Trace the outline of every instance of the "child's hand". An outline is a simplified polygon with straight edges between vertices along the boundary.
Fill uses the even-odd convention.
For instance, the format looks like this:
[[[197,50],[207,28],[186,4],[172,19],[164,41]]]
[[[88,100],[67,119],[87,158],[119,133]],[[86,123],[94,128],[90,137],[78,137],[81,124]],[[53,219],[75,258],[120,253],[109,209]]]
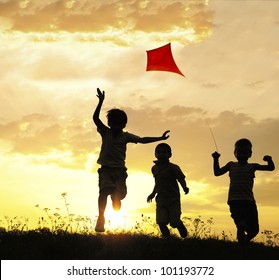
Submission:
[[[105,91],[101,91],[98,87],[97,90],[97,96],[99,99],[99,101],[103,102],[105,98]]]
[[[214,152],[212,155],[212,156],[214,159],[218,159],[220,156],[221,155],[217,152]]]
[[[153,198],[154,198],[155,195],[153,193],[151,194],[147,197],[147,202],[150,203],[151,203]]]
[[[272,160],[272,157],[267,155],[266,154],[263,158],[264,161],[268,161],[267,162]]]
[[[187,186],[184,190],[185,195],[187,195],[189,192],[189,188]]]
[[[169,135],[166,135],[171,131],[169,130],[168,130],[164,132],[162,136],[162,140],[165,140],[169,138]]]

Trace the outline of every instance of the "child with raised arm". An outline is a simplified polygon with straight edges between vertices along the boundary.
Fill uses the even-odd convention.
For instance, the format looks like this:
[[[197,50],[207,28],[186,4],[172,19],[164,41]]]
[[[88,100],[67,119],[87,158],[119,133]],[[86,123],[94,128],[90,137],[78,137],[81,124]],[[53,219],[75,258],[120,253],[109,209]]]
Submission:
[[[172,155],[171,147],[165,143],[159,143],[155,149],[155,156],[158,160],[154,161],[155,164],[152,168],[152,173],[155,179],[155,185],[152,193],[147,197],[147,202],[152,202],[152,200],[156,195],[156,223],[157,223],[164,238],[170,238],[170,232],[167,225],[170,224],[170,227],[177,228],[182,238],[187,237],[187,230],[184,225],[180,218],[181,212],[180,194],[178,182],[179,182],[185,193],[188,194],[189,190],[185,180],[185,176],[178,165],[171,163],[169,160]]]
[[[98,169],[99,179],[99,191],[98,206],[99,214],[94,231],[100,232],[104,232],[105,219],[104,215],[107,203],[107,198],[110,194],[112,200],[113,210],[118,211],[121,207],[121,200],[125,198],[127,193],[126,181],[127,175],[127,169],[125,165],[126,151],[126,143],[148,143],[165,140],[169,137],[169,131],[165,131],[162,136],[156,137],[142,137],[123,131],[127,123],[127,116],[125,112],[119,109],[112,109],[107,113],[108,127],[99,119],[100,112],[105,96],[105,92],[97,88],[97,96],[99,101],[93,115],[93,120],[102,139],[102,144],[98,160],[97,162],[102,166]]]
[[[252,239],[258,234],[259,230],[258,214],[257,207],[253,192],[253,187],[255,175],[255,171],[259,170],[264,171],[274,171],[275,166],[271,156],[264,156],[262,159],[268,163],[264,165],[256,163],[248,163],[248,159],[252,156],[252,143],[247,139],[244,138],[239,140],[235,143],[234,154],[238,162],[229,161],[225,166],[221,167],[220,168],[219,161],[220,154],[216,152],[212,154],[214,161],[213,163],[214,175],[219,176],[229,172],[230,179],[230,183],[228,197],[228,204],[230,208],[231,216],[237,228],[237,239],[242,248],[246,247],[251,239]]]

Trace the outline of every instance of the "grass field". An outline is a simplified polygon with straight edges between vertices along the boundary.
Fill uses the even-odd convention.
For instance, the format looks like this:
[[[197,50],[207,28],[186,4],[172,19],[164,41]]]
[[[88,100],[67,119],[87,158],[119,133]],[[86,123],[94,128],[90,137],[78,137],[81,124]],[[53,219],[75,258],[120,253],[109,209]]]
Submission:
[[[0,238],[0,254],[1,260],[62,260],[147,260],[166,260],[170,259],[175,260],[235,260],[239,259],[266,260],[279,260],[279,247],[268,246],[258,243],[251,243],[246,258],[242,253],[237,242],[233,241],[225,241],[214,238],[203,239],[197,238],[189,238],[183,239],[175,237],[168,241],[157,236],[142,234],[133,234],[129,232],[117,233],[93,234],[76,234],[65,233],[55,234],[50,232],[29,231],[21,233],[2,232]]]
[[[257,236],[257,242],[251,242],[247,254],[244,255],[231,233],[222,232],[216,236],[212,227],[214,223],[212,218],[205,220],[199,216],[195,218],[181,217],[187,228],[189,235],[186,239],[182,239],[175,234],[176,230],[171,229],[172,238],[168,240],[162,239],[158,226],[149,216],[141,215],[140,219],[130,230],[116,229],[110,230],[102,234],[96,234],[94,230],[95,222],[89,218],[70,214],[67,199],[67,193],[62,194],[68,215],[63,216],[56,212],[52,212],[47,208],[40,209],[39,205],[35,205],[45,216],[39,218],[37,228],[30,230],[28,224],[29,219],[24,217],[10,217],[6,216],[0,220],[0,260],[7,260],[170,260],[237,260],[241,259],[262,260],[279,260],[279,234],[266,229]]]

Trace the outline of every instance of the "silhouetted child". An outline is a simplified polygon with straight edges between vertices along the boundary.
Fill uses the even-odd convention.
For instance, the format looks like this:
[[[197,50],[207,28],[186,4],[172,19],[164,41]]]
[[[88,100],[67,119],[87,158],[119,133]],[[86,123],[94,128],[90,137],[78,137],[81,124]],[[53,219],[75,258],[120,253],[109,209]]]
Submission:
[[[267,162],[265,166],[257,163],[248,163],[248,159],[252,156],[252,143],[247,139],[242,138],[235,143],[234,154],[238,162],[229,161],[225,166],[221,167],[220,168],[219,161],[220,154],[216,152],[212,154],[214,161],[214,175],[219,176],[229,172],[230,180],[230,184],[228,196],[228,204],[230,208],[231,216],[233,219],[237,229],[237,238],[241,247],[245,249],[251,239],[252,239],[258,234],[259,230],[258,213],[255,199],[253,193],[253,187],[255,175],[255,171],[259,170],[272,171],[276,168],[275,167],[271,156],[264,156],[263,160]]]
[[[99,196],[98,201],[99,215],[95,229],[98,232],[104,232],[105,230],[104,226],[105,220],[104,214],[107,203],[107,198],[110,194],[112,201],[113,209],[117,211],[121,208],[121,200],[124,199],[127,193],[126,181],[127,175],[127,169],[125,165],[126,151],[126,143],[149,143],[167,139],[169,131],[165,131],[161,137],[142,137],[123,131],[127,123],[127,116],[125,112],[119,109],[113,109],[107,112],[108,126],[104,125],[99,117],[101,108],[105,97],[105,92],[97,88],[97,97],[100,99],[93,115],[93,120],[97,127],[97,130],[100,134],[102,138],[102,144],[100,154],[97,162],[102,166],[98,169],[99,177]]]
[[[155,181],[155,185],[152,193],[147,197],[147,202],[151,202],[156,194],[156,223],[158,224],[163,237],[168,238],[170,237],[170,232],[167,225],[170,224],[171,227],[178,229],[180,236],[184,238],[187,237],[187,230],[184,225],[180,218],[181,212],[180,194],[178,182],[179,182],[185,193],[188,194],[189,190],[185,180],[185,176],[178,165],[171,163],[169,160],[172,155],[171,147],[167,143],[162,143],[157,145],[155,149],[155,156],[158,160],[154,161],[155,164],[152,168],[152,173],[154,177]]]

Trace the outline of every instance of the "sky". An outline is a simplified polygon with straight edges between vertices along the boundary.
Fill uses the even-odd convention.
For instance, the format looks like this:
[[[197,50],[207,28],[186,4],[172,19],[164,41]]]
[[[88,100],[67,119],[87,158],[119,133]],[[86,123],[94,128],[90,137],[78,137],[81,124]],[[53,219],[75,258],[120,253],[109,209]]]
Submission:
[[[170,138],[166,141],[172,148],[171,162],[178,164],[185,174],[190,193],[185,196],[181,190],[182,216],[194,218],[213,219],[215,231],[235,232],[227,203],[229,179],[227,174],[216,178],[213,174],[212,154],[217,148],[221,155],[219,164],[223,165],[234,159],[233,150],[235,141],[244,137],[250,139],[253,145],[253,154],[250,161],[264,164],[263,155],[271,155],[277,168],[279,156],[278,144],[279,140],[279,22],[278,17],[279,1],[230,1],[130,0],[124,1],[26,0],[22,1],[0,0],[0,168],[0,216],[5,226],[5,217],[28,217],[30,224],[36,224],[38,218],[46,214],[42,209],[49,208],[51,213],[59,212],[67,214],[61,193],[67,193],[67,201],[71,214],[88,216],[93,219],[97,216],[98,180],[96,163],[100,149],[101,140],[92,121],[92,115],[98,102],[95,91],[98,87],[107,93],[100,117],[106,123],[106,112],[112,108],[120,108],[126,111],[129,120],[125,130],[140,136],[161,136],[164,131],[170,130]],[[141,214],[153,218],[155,211],[155,202],[148,204],[146,199],[153,189],[154,181],[151,171],[156,143],[146,144],[128,144],[126,164],[128,168],[128,194],[123,203],[122,211],[126,217],[140,220]],[[279,178],[277,169],[272,172],[256,172],[254,192],[258,207],[261,231],[268,229],[279,233]],[[177,65],[185,77],[174,73],[160,71],[146,71],[146,51],[159,47],[171,42],[173,55]],[[112,210],[109,202],[107,214]]]

